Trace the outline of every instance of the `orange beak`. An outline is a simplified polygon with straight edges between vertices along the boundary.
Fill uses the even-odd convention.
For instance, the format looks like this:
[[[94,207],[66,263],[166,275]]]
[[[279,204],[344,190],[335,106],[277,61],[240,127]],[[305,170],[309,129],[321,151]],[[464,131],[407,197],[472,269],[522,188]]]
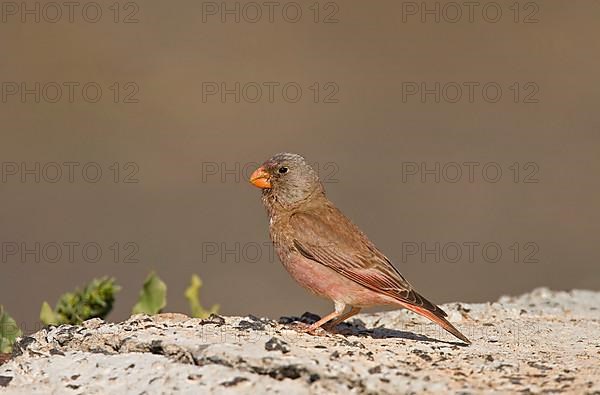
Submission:
[[[251,176],[249,181],[255,186],[262,189],[266,189],[271,188],[270,177],[269,173],[261,166],[253,172]]]

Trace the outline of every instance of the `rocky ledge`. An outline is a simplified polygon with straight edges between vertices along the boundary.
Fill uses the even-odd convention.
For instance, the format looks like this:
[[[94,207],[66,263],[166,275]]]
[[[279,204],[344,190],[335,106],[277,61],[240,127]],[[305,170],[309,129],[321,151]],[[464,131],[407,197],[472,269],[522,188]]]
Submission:
[[[284,317],[278,321],[254,317],[227,317],[213,316],[204,320],[190,318],[182,314],[136,315],[122,323],[107,323],[97,319],[86,321],[83,325],[52,327],[20,339],[16,345],[11,359],[0,366],[0,393],[13,394],[166,394],[229,393],[354,393],[459,392],[600,393],[600,293],[587,291],[556,292],[538,289],[520,297],[502,297],[498,302],[482,304],[455,303],[444,305],[450,319],[474,342],[469,346],[462,345],[437,327],[406,311],[364,314],[339,326],[337,334],[307,335],[294,329],[296,323],[310,323],[319,317],[308,313],[300,317]]]

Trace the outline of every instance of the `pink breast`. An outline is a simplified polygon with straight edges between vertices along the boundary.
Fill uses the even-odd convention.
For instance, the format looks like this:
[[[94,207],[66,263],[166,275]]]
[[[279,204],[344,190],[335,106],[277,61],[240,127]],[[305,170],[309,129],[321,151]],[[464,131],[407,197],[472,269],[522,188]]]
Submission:
[[[301,286],[319,296],[349,305],[360,307],[367,307],[371,306],[397,304],[395,300],[391,298],[373,291],[349,279],[329,268],[317,262],[308,259],[298,254],[292,253],[284,259],[284,266],[290,274]]]

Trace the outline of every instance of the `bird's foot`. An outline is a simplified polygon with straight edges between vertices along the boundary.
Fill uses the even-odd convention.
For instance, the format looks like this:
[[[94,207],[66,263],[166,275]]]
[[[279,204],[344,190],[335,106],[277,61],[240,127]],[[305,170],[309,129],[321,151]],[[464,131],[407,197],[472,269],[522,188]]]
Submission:
[[[310,325],[305,323],[299,322],[292,322],[284,326],[286,326],[287,327],[298,332],[305,332]]]
[[[290,323],[289,327],[294,330],[301,333],[306,333],[315,336],[325,336],[328,334],[327,333],[323,328],[308,324],[300,322],[295,322],[291,324]]]

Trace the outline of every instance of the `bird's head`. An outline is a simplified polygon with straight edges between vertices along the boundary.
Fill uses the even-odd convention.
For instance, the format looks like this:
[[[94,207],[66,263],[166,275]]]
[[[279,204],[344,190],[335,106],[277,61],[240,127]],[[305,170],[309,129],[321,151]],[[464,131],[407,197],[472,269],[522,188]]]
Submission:
[[[271,197],[284,206],[292,206],[305,200],[317,191],[321,193],[323,189],[317,174],[301,155],[289,153],[280,153],[265,162],[251,174],[250,182],[257,187],[263,189],[263,196]]]

